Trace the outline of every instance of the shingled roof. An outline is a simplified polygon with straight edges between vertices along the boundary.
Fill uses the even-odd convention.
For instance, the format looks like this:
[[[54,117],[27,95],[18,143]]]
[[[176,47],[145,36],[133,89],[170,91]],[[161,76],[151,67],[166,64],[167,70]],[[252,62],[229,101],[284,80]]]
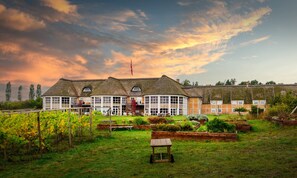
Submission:
[[[164,75],[156,81],[148,90],[143,93],[146,95],[182,95],[187,96],[187,93],[182,89],[182,85],[176,81],[170,78],[165,75]]]
[[[95,88],[93,90],[92,95],[113,95],[122,96],[126,96],[128,95],[126,91],[121,83],[118,79],[111,77],[108,78],[108,79],[103,82]]]
[[[73,96],[78,96],[78,94],[71,80],[69,80],[61,78],[61,79],[50,88],[42,95],[45,96]]]

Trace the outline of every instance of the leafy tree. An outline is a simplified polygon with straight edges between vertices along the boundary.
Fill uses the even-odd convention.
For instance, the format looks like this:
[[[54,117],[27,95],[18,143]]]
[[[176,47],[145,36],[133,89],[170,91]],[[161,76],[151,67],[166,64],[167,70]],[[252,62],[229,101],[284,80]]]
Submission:
[[[267,84],[265,85],[275,85],[277,83],[273,81],[269,81],[265,83]]]
[[[23,88],[21,84],[18,89],[18,100],[21,101],[22,101],[22,88]]]
[[[247,112],[247,109],[243,107],[238,107],[240,108],[235,108],[234,111],[237,112],[238,112],[239,116],[241,116],[241,112]]]
[[[231,78],[230,81],[232,85],[235,85],[236,81],[236,79],[235,78]]]
[[[224,82],[218,81],[215,85],[217,86],[224,85]]]
[[[182,85],[187,86],[191,86],[190,80],[187,79],[183,81],[182,84]]]
[[[198,86],[198,82],[196,81],[194,86]]]
[[[252,85],[258,85],[260,83],[256,80],[253,80],[249,83]]]
[[[40,98],[41,96],[41,85],[39,84],[37,85],[36,94],[36,98]]]
[[[228,79],[225,84],[226,85],[232,85],[231,81]]]
[[[34,100],[35,97],[34,86],[32,83],[30,86],[29,96],[29,100]]]
[[[249,85],[251,83],[248,81],[242,81],[242,82],[237,85]]]
[[[9,81],[6,86],[6,101],[10,101],[11,95],[11,84]]]

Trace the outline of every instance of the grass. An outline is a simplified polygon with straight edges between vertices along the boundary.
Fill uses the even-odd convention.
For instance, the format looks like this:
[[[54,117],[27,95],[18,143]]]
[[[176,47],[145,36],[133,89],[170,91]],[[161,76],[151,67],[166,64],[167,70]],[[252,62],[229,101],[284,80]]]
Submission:
[[[149,157],[152,151],[149,145],[151,132],[149,131],[116,131],[112,132],[112,137],[97,137],[95,141],[90,143],[85,143],[63,153],[51,153],[47,154],[41,159],[29,162],[17,163],[8,163],[0,172],[0,177],[297,177],[297,127],[280,127],[266,121],[260,120],[252,120],[248,122],[253,125],[253,132],[239,135],[240,139],[238,142],[211,142],[181,141],[173,140],[172,150],[176,163],[161,163],[149,164]]]

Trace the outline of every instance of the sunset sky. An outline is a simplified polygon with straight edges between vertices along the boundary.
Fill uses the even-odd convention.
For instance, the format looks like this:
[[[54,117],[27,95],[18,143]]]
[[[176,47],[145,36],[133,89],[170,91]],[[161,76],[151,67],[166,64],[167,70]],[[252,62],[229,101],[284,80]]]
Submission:
[[[10,81],[14,84],[40,84],[45,87],[53,85],[59,78],[80,79],[97,79],[111,76],[119,78],[159,77],[164,74],[175,79],[197,81],[201,84],[214,84],[225,79],[236,78],[238,82],[256,79],[264,83],[273,80],[278,83],[297,83],[297,0],[230,0],[226,1],[212,0],[179,0],[175,1],[171,0],[135,0],[131,1],[119,0],[94,1],[86,0],[73,1],[67,0],[32,0],[28,1],[10,0],[0,0],[0,83],[5,84]],[[132,59],[134,75],[130,74],[130,63]]]

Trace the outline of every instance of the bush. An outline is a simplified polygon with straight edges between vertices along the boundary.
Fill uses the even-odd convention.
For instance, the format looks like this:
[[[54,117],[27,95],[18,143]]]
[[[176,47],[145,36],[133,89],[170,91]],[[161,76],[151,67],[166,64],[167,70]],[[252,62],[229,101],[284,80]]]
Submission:
[[[138,117],[133,120],[133,124],[138,125],[146,125],[149,123],[143,119],[144,118]]]
[[[193,131],[193,126],[192,122],[188,121],[184,121],[186,122],[182,122],[178,125],[180,125],[182,131]]]
[[[258,106],[252,105],[251,108],[250,114],[254,116],[257,116],[255,115],[260,114],[264,112],[264,109],[260,108],[256,107]]]
[[[152,118],[148,118],[149,123],[154,124],[162,124],[163,122],[163,124],[167,123],[167,121],[165,117],[150,117]]]
[[[215,119],[206,123],[207,129],[207,131],[212,132],[235,132],[235,125],[229,124],[225,122],[224,121],[217,118],[215,118]]]
[[[206,132],[207,130],[207,126],[205,125],[200,126],[197,130],[197,132]]]
[[[289,112],[289,108],[288,105],[286,105],[282,103],[283,104],[279,104],[275,105],[268,109],[268,116],[278,116],[286,114]]]
[[[207,122],[209,120],[207,116],[202,114],[193,115],[195,114],[191,115],[188,115],[187,118],[189,120],[197,120],[195,121],[205,120]]]
[[[178,125],[168,124],[165,126],[165,130],[168,131],[174,132],[182,130],[180,129],[182,128]]]

